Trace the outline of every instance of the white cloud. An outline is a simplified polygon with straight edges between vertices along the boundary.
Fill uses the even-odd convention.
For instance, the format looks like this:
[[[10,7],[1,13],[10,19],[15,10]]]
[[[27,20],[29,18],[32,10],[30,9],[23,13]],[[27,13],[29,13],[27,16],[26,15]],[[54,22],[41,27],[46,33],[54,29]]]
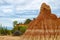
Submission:
[[[14,21],[22,22],[23,24],[26,19],[27,18],[14,18],[16,19],[11,19],[12,23]]]
[[[13,11],[13,7],[11,6],[1,6],[1,9],[0,10],[5,13],[12,13]]]
[[[42,3],[44,2],[49,5],[50,5],[53,10],[58,9],[60,6],[60,4],[58,0],[56,1],[57,0],[52,1],[54,0],[33,0],[29,5],[29,3],[26,5],[21,5],[23,6],[19,5],[15,8],[18,10],[37,10],[35,9],[39,10]]]
[[[5,2],[9,3],[14,6],[16,5],[17,6],[16,9],[19,10],[34,10],[38,9],[38,11],[41,5],[41,3],[45,2],[46,3],[50,5],[51,7],[51,8],[55,9],[59,8],[60,4],[59,0],[0,0],[1,2]]]
[[[8,6],[7,4],[7,6],[3,5],[0,7],[0,13],[1,15],[0,16],[3,16],[14,15],[14,7],[12,5]]]
[[[60,1],[58,0],[0,0],[0,4],[3,4],[5,5],[0,5],[0,13],[1,15],[0,16],[6,16],[6,17],[10,16],[11,17],[11,14],[13,16],[17,16],[15,15],[14,15],[16,11],[17,12],[20,12],[23,13],[23,10],[40,10],[40,7],[43,2],[48,3],[46,4],[50,5],[52,10],[60,9]],[[29,16],[25,15],[27,16],[21,16],[23,18],[4,18],[0,18],[0,23],[2,23],[4,25],[8,26],[12,26],[12,22],[15,20],[19,21],[20,22],[24,22],[25,20],[25,19],[29,18],[36,17],[36,15],[29,15],[31,16],[27,15]],[[4,4],[5,3],[12,4],[10,5]],[[20,17],[20,15],[18,16]],[[22,9],[22,12],[21,11]],[[59,15],[59,14],[58,13],[58,15]],[[25,17],[25,18],[24,19],[24,17]]]
[[[2,9],[4,13],[11,13],[12,11],[12,10],[8,8],[6,9]]]
[[[10,18],[0,18],[0,24],[2,24],[4,26],[12,27],[12,23]]]
[[[1,0],[0,0],[0,4],[3,3],[5,3]]]
[[[16,19],[16,21],[25,20],[24,18],[12,18],[11,21],[15,21]]]
[[[18,4],[22,5],[23,3],[23,5],[29,3],[30,3],[31,0],[4,0],[8,3],[13,4],[19,5]]]
[[[0,18],[0,24],[4,25],[2,26],[12,27],[13,25],[13,21],[16,21],[24,23],[24,21],[27,19],[23,18]]]

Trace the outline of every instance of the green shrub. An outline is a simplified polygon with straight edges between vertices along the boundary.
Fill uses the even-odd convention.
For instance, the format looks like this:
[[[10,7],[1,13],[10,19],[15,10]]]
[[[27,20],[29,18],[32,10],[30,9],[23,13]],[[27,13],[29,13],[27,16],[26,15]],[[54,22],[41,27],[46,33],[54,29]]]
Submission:
[[[13,36],[19,36],[23,34],[20,32],[20,31],[16,30],[13,34]]]
[[[10,35],[11,34],[11,30],[8,30],[7,27],[0,27],[0,35]]]
[[[24,32],[25,34],[25,32],[27,28],[27,26],[16,26],[14,29],[13,27],[12,34],[17,30],[21,32],[22,33],[21,36]]]
[[[20,30],[23,34],[26,30],[28,28],[25,26],[20,26]]]

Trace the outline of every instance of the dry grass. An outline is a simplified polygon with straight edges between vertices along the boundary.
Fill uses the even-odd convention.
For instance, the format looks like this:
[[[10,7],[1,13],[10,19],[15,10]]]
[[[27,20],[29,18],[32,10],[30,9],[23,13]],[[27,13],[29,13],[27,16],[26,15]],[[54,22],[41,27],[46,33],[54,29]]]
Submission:
[[[60,40],[60,36],[58,36],[54,37],[53,35],[49,36],[44,36],[46,37],[42,36],[35,36],[29,35],[31,36],[22,35],[24,36],[0,36],[0,40]]]

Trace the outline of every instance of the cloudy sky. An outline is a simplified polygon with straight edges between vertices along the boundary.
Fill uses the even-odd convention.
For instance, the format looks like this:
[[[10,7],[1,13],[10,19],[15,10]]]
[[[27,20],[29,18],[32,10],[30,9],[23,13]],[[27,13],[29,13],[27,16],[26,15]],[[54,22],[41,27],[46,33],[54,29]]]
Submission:
[[[38,17],[37,16],[39,13],[40,7],[43,2],[44,2],[49,5],[50,5],[51,9],[52,9],[52,13],[56,14],[59,18],[60,14],[60,1],[58,0],[0,0],[0,24],[2,24],[4,26],[12,27],[13,21],[16,20],[20,22],[24,22],[27,18],[33,19],[32,18]]]

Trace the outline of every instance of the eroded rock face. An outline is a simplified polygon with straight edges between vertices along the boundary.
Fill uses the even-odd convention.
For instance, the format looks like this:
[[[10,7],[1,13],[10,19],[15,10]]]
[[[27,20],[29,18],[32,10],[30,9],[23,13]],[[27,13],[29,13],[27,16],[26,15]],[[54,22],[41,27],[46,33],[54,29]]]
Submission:
[[[40,11],[41,9],[40,15],[43,14],[41,15],[51,14],[51,10],[50,6],[45,4],[44,2],[41,6],[41,7]]]
[[[43,19],[41,20],[46,19],[56,19],[58,17],[56,15],[51,13],[51,9],[50,6],[45,3],[42,3],[39,15],[38,15],[37,19]]]
[[[56,15],[51,13],[51,9],[50,6],[45,3],[42,3],[39,15],[38,16],[36,19],[31,21],[28,26],[29,26],[29,27],[26,32],[25,34],[30,35],[37,35],[46,34],[50,34],[54,35],[55,34],[54,30],[57,30],[59,29],[60,24],[60,18],[56,18],[58,17]],[[51,30],[53,31],[50,31]],[[58,28],[58,29],[57,29],[57,28]]]

